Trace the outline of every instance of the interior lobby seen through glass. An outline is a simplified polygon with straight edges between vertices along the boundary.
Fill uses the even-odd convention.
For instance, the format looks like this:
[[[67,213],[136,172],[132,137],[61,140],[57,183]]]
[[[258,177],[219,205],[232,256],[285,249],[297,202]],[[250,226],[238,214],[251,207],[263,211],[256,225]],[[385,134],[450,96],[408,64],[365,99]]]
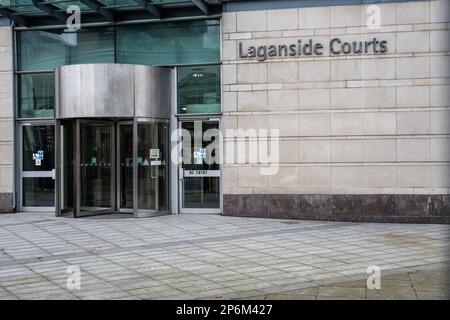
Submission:
[[[178,98],[178,113],[221,113],[220,82],[220,65],[212,65],[210,66],[204,66],[182,67],[178,68],[177,92]]]

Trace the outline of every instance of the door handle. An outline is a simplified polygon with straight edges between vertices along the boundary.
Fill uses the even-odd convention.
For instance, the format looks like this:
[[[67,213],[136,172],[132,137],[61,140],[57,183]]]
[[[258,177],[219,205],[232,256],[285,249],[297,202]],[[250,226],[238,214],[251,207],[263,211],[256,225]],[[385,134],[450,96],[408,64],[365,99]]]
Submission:
[[[54,169],[52,169],[51,174],[52,179],[55,180],[56,178],[56,170]]]
[[[157,172],[158,168],[158,167],[151,166],[150,168],[151,172],[149,173],[151,173],[151,177],[152,179],[156,179],[157,178],[157,174],[154,175],[154,170],[156,170]]]

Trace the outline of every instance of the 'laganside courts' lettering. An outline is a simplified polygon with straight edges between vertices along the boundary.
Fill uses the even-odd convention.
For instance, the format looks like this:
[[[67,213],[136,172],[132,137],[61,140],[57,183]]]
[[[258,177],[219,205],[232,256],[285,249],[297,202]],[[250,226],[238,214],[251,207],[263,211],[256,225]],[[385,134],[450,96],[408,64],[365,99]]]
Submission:
[[[314,42],[312,38],[306,41],[298,40],[297,43],[274,45],[250,46],[244,50],[242,42],[239,43],[239,58],[256,58],[260,61],[264,61],[270,57],[286,57],[309,56],[315,55],[318,56],[323,55],[324,45],[319,42]],[[357,54],[368,53],[379,54],[386,53],[388,49],[386,40],[378,40],[375,36],[374,39],[362,41],[343,41],[339,38],[333,38],[329,43],[329,52],[334,55],[343,54]]]

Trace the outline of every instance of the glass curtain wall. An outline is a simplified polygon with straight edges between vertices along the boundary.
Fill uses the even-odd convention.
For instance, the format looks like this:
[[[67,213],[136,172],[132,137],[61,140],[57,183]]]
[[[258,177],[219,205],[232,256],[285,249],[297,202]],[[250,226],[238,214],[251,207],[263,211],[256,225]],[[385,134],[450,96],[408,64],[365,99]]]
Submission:
[[[64,65],[90,63],[114,63],[137,64],[156,66],[178,66],[178,113],[219,113],[221,109],[220,86],[220,23],[218,19],[113,26],[107,27],[84,27],[78,32],[66,32],[62,30],[30,30],[16,31],[16,53],[17,119],[24,123],[55,119],[55,103],[54,68]],[[166,159],[151,159],[148,168],[143,160],[138,169],[144,172],[151,185],[140,184],[139,192],[147,192],[146,187],[155,189],[156,198],[147,203],[141,201],[138,205],[140,210],[165,210],[169,207],[166,188],[167,178]],[[145,145],[146,149],[140,150],[144,156],[149,149],[158,149],[157,145],[162,143],[159,139],[166,139],[160,129],[161,123],[151,128],[147,125],[139,125],[139,135],[146,137],[151,145]],[[30,180],[22,181],[20,186],[28,195],[22,197],[23,205],[36,206],[43,205],[31,200],[33,194],[39,194],[38,190],[45,190],[42,184]],[[64,158],[68,162],[63,165],[66,182],[70,183],[74,179],[71,175],[72,169],[70,160],[73,156],[73,150],[68,148]],[[63,211],[69,210],[75,204],[69,189],[63,193]],[[123,208],[131,208],[131,202],[129,191],[124,198]],[[73,133],[72,126],[62,126],[67,129],[63,132],[69,138]],[[48,132],[53,132],[54,126],[49,121]],[[98,205],[87,201],[87,206]],[[50,184],[49,189],[53,188],[54,180]]]
[[[160,66],[176,65],[216,63],[220,62],[220,38],[219,21],[215,20],[202,20],[180,23],[141,24],[133,25],[121,26],[117,28],[117,62]]]
[[[156,23],[103,27],[84,28],[78,32],[64,32],[60,30],[17,31],[18,118],[54,118],[54,86],[53,69],[62,65],[88,63],[116,63],[139,64],[157,66],[179,66],[179,76],[183,79],[179,83],[181,92],[180,113],[213,113],[220,112],[220,27],[219,20],[200,20],[194,21]],[[192,68],[184,65],[218,64],[214,65]]]
[[[221,109],[221,98],[220,94],[221,90],[220,73],[220,65],[212,65],[210,66],[202,66],[182,67],[178,68],[177,83],[177,92],[178,108],[177,112],[181,114],[188,113],[220,113]]]
[[[63,65],[85,63],[114,63],[114,28],[95,28],[84,30],[78,33],[57,31],[24,31],[18,33],[18,49],[17,53],[18,79],[18,118],[54,118],[54,84],[53,69]]]

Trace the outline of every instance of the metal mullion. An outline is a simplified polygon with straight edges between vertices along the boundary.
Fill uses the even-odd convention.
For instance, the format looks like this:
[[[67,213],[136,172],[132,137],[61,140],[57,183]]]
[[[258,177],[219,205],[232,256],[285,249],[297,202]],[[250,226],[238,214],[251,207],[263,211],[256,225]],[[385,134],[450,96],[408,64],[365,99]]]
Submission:
[[[76,147],[75,158],[75,169],[74,167],[75,175],[75,190],[76,196],[75,194],[74,209],[74,217],[80,217],[81,199],[80,192],[81,194],[81,188],[80,183],[81,185],[80,166],[80,143],[81,145],[80,136],[80,119],[76,119],[75,124],[75,143]]]
[[[55,127],[55,168],[56,173],[55,178],[55,216],[61,216],[61,203],[60,199],[61,193],[60,189],[61,185],[60,182],[61,173],[60,175],[61,159],[61,124],[60,126],[61,120],[56,120]]]
[[[110,137],[112,145],[111,144],[110,153],[110,166],[111,164],[110,171],[110,206],[113,212],[117,211],[116,210],[116,191],[115,193],[116,187],[116,162],[116,142],[117,144],[115,125],[113,121],[110,125]]]
[[[138,200],[138,182],[137,161],[137,153],[138,131],[138,122],[136,117],[134,117],[133,120],[133,151],[132,149],[133,155],[133,211],[134,217],[138,217],[139,215]]]

